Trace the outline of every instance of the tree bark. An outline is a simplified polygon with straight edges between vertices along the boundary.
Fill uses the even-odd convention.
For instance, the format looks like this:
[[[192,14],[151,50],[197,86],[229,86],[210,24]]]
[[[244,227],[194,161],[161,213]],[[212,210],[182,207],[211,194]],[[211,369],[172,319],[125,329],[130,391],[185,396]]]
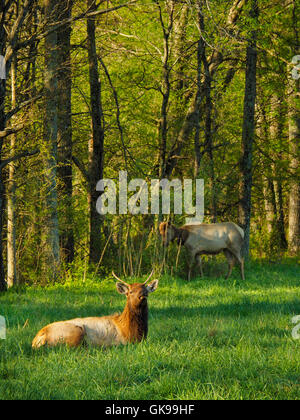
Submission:
[[[2,237],[3,233],[3,222],[4,200],[4,186],[2,176],[2,171],[0,171],[0,291],[5,291],[7,287],[5,279],[4,269],[3,262]],[[5,109],[6,87],[6,79],[0,79],[0,132],[5,130]],[[0,24],[0,53],[3,57],[5,55],[6,37],[6,33],[4,25],[4,19],[1,19]],[[4,139],[0,138],[0,162],[2,159],[2,154],[3,140]],[[4,10],[5,4],[5,0],[0,0],[0,10]]]
[[[45,104],[44,133],[48,148],[46,161],[47,169],[47,195],[46,199],[48,215],[46,230],[46,251],[45,272],[51,281],[55,281],[58,277],[60,262],[59,237],[58,210],[57,185],[57,146],[58,124],[57,101],[58,96],[57,75],[57,31],[51,31],[45,38]],[[45,16],[47,20],[47,27],[52,27],[57,21],[57,2],[54,0],[44,0],[45,10]]]
[[[168,122],[168,110],[171,87],[170,78],[170,68],[169,64],[170,50],[170,44],[169,46],[170,37],[173,27],[174,22],[173,20],[174,4],[175,3],[171,2],[171,9],[169,12],[169,19],[168,26],[165,25],[161,8],[159,1],[156,1],[159,10],[159,14],[160,22],[163,33],[163,38],[164,54],[162,60],[163,65],[162,80],[162,87],[161,92],[163,97],[161,107],[161,112],[158,129],[159,145],[159,177],[163,178],[165,171],[166,159],[167,147],[168,129],[169,131]]]
[[[104,160],[104,119],[101,100],[101,83],[99,78],[98,63],[96,48],[95,18],[89,17],[87,20],[87,31],[88,37],[87,42],[89,66],[90,94],[92,125],[92,133],[89,145],[89,173],[90,189],[89,193],[90,245],[89,260],[93,263],[98,264],[101,253],[101,235],[102,219],[96,209],[96,203],[100,194],[96,190],[97,182],[103,178]],[[87,0],[87,5],[92,11],[96,9],[94,0]]]
[[[272,164],[271,167],[273,175],[270,185],[271,198],[274,203],[273,207],[276,210],[274,214],[276,217],[272,227],[276,229],[276,240],[280,249],[284,250],[287,249],[287,241],[285,231],[283,193],[282,178],[281,180],[280,174],[276,167],[276,164]],[[280,143],[280,150],[283,150],[283,144],[282,140],[284,135],[283,132],[284,127],[285,111],[282,100],[276,95],[274,95],[272,103],[272,120],[270,124],[270,131],[272,142]],[[283,160],[282,152],[280,151],[276,159]]]
[[[294,81],[293,86],[290,86],[289,99],[289,137],[291,160],[290,168],[292,173],[292,177],[290,185],[289,206],[289,233],[288,242],[289,252],[292,254],[298,254],[300,250],[300,183],[299,179],[300,143],[300,117],[299,108],[296,104],[299,98],[297,98],[297,93],[299,96],[299,81]]]
[[[72,112],[71,107],[72,85],[71,54],[70,55],[71,41],[71,24],[66,24],[58,29],[57,37],[58,49],[58,151],[58,166],[57,170],[58,184],[58,192],[59,200],[62,204],[59,217],[60,223],[60,247],[62,260],[67,263],[71,263],[74,258],[74,243],[73,224],[72,201],[73,186],[72,179]],[[72,12],[72,0],[61,0],[59,3],[58,16],[60,21],[71,18]]]
[[[253,146],[255,130],[255,115],[256,93],[257,52],[256,44],[257,36],[256,30],[251,30],[250,39],[248,42],[246,64],[246,79],[245,86],[244,109],[242,143],[242,156],[240,165],[241,175],[240,196],[239,217],[239,221],[245,232],[244,246],[242,252],[245,258],[249,258],[250,236],[250,230],[252,195],[253,171]],[[251,9],[250,13],[253,20],[253,25],[257,24],[258,18],[258,4],[257,0],[251,0]]]
[[[289,119],[289,139],[291,160],[290,169],[292,173],[292,177],[290,185],[289,206],[289,228],[288,247],[290,254],[295,255],[300,252],[300,176],[299,172],[300,164],[300,108],[299,104],[300,86],[300,79],[296,80],[291,76],[291,67],[289,70],[288,103],[289,109],[288,113]],[[297,14],[297,2],[294,0],[292,4],[292,12],[293,16],[292,21],[292,25],[294,33],[294,47],[292,48],[294,56],[299,54],[299,40]]]
[[[7,283],[9,288],[17,284],[16,255],[16,234],[15,211],[15,207],[16,199],[15,195],[16,191],[15,176],[15,162],[11,162],[8,169],[9,173],[9,177],[7,187]],[[11,80],[12,102],[12,108],[16,108],[16,81],[17,63],[17,59],[15,58],[12,63],[11,70]],[[14,154],[16,143],[16,134],[12,134],[11,137],[10,148],[10,152]]]

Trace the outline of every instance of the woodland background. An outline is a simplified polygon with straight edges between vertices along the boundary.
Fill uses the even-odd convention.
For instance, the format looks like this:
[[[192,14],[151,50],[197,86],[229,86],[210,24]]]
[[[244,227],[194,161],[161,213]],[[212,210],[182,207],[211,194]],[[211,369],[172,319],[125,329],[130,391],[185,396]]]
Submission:
[[[0,80],[0,231],[0,290],[19,284],[43,284],[62,280],[76,271],[83,278],[88,270],[105,275],[113,269],[120,274],[138,276],[155,266],[162,267],[166,260],[156,229],[162,217],[124,215],[100,217],[96,211],[96,183],[103,177],[117,180],[119,170],[127,170],[131,178],[205,178],[205,222],[233,220],[246,230],[245,256],[276,259],[300,255],[299,81],[292,77],[292,58],[299,54],[299,3],[295,0],[181,0],[114,1],[76,0],[0,0],[0,54],[6,57],[7,80]],[[167,269],[175,264],[176,250],[168,260]],[[184,223],[184,217],[177,216],[174,221],[179,225]]]

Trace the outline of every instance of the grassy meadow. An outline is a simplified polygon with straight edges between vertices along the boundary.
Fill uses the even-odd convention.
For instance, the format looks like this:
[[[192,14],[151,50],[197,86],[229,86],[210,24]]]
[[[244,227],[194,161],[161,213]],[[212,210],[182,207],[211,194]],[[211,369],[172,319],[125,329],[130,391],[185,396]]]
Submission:
[[[271,263],[253,262],[247,265],[245,283],[239,279],[238,269],[227,282],[221,274],[226,265],[222,264],[218,273],[205,263],[206,275],[205,279],[195,278],[189,283],[180,278],[162,277],[157,291],[149,297],[149,335],[146,342],[106,349],[83,346],[77,349],[70,349],[64,346],[33,351],[30,344],[37,331],[47,323],[76,317],[99,316],[121,311],[125,303],[125,298],[117,293],[112,279],[95,279],[84,283],[74,278],[64,284],[42,288],[33,286],[0,295],[0,314],[7,319],[7,340],[0,340],[0,399],[105,399],[109,400],[196,399],[300,399],[300,340],[292,339],[292,318],[300,313],[300,267],[295,262]]]

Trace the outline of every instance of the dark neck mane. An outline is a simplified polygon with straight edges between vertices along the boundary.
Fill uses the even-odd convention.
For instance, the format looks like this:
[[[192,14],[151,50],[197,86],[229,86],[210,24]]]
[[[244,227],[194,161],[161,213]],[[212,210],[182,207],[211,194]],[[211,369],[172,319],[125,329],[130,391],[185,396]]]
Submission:
[[[186,231],[184,229],[175,227],[176,226],[172,226],[174,230],[175,234],[174,236],[174,240],[178,239],[177,240],[178,245],[185,245],[185,243],[187,239]]]
[[[147,302],[137,308],[130,308],[128,301],[123,312],[119,317],[118,322],[124,336],[127,341],[132,342],[139,342],[146,338],[148,333],[148,306]]]

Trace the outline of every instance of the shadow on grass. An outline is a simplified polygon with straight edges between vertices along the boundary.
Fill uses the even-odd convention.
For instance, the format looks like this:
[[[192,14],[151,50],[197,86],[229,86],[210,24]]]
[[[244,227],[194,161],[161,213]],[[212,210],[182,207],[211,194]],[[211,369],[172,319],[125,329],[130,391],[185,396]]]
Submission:
[[[153,308],[150,313],[156,318],[162,318],[166,316],[170,317],[174,317],[174,319],[187,318],[193,318],[201,316],[222,317],[236,318],[243,317],[247,317],[251,318],[259,315],[272,314],[290,315],[291,317],[296,314],[300,314],[300,300],[294,299],[288,302],[278,303],[274,303],[266,301],[252,303],[243,301],[239,303],[222,303],[215,305],[205,306],[200,304],[198,308],[193,308],[182,306],[183,307],[174,306],[170,306],[167,308]]]

